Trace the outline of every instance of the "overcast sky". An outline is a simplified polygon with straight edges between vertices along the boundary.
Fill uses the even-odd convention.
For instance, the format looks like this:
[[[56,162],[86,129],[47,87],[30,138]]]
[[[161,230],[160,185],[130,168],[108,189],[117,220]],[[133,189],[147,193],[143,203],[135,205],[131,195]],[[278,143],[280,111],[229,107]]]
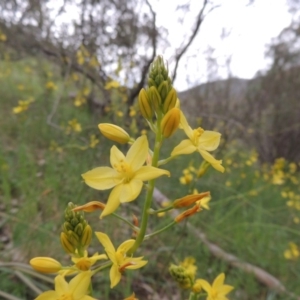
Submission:
[[[247,5],[250,0],[227,0],[225,1],[220,1],[221,5],[210,13],[205,20],[196,38],[188,52],[181,63],[178,72],[178,76],[175,85],[178,90],[183,90],[193,85],[205,82],[207,79],[207,60],[204,52],[210,47],[214,49],[213,56],[218,59],[219,65],[219,72],[222,78],[227,76],[228,72],[228,68],[222,68],[227,58],[231,55],[231,62],[230,69],[233,76],[244,78],[253,78],[258,70],[262,70],[267,68],[269,62],[265,57],[266,46],[271,42],[272,38],[278,36],[282,29],[289,25],[291,21],[291,16],[286,5],[286,0],[255,0],[253,5]],[[188,33],[186,30],[190,27],[199,11],[202,1],[196,0],[191,0],[191,12],[187,15],[183,17],[183,23],[179,25],[176,21],[178,14],[175,10],[176,4],[183,1],[152,0],[151,2],[157,12],[157,24],[169,28],[169,37],[172,44],[178,46],[182,41],[182,37]],[[166,49],[164,56],[171,56],[172,49]],[[228,33],[227,37],[222,39],[221,36],[224,31]],[[187,76],[189,82],[186,81]]]

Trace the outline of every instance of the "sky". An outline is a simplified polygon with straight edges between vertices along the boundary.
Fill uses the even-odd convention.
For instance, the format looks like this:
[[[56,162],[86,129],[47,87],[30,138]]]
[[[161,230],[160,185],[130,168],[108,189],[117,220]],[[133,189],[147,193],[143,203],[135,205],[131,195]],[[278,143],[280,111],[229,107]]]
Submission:
[[[286,0],[255,0],[253,4],[247,5],[250,0],[227,0],[225,1],[220,1],[220,6],[209,13],[205,19],[198,34],[188,52],[183,58],[178,70],[178,75],[175,85],[178,90],[184,90],[192,86],[205,82],[214,78],[208,76],[208,62],[207,64],[208,49],[216,49],[211,54],[218,62],[218,73],[220,78],[227,78],[229,73],[233,76],[250,79],[254,77],[259,70],[266,70],[271,62],[265,56],[267,44],[270,44],[271,40],[279,35],[281,31],[291,23],[292,17],[288,11]],[[183,23],[179,25],[176,19],[180,15],[175,10],[176,4],[181,0],[167,1],[152,0],[151,3],[157,13],[157,25],[169,28],[169,38],[172,45],[179,46],[188,32],[186,28],[190,28],[199,10],[202,1],[196,0],[191,0],[191,13],[183,16]],[[172,49],[165,49],[163,53],[165,57],[172,57]],[[230,68],[226,67],[226,59],[231,56]],[[221,38],[222,32],[227,32],[227,37]],[[170,70],[172,67],[172,58],[170,64]]]

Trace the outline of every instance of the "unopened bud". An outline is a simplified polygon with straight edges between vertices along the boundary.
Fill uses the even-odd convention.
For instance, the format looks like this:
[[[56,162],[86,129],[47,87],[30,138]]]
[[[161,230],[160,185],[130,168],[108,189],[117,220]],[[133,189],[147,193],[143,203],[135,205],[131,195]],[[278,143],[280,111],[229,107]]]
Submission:
[[[175,89],[173,87],[169,92],[166,98],[163,103],[163,113],[167,113],[168,111],[176,106],[177,97],[177,93]]]
[[[101,202],[97,201],[91,201],[81,206],[78,206],[72,210],[75,212],[80,211],[88,212],[92,212],[96,210],[104,210],[105,206],[106,205]]]
[[[169,92],[169,85],[167,81],[163,81],[160,85],[159,84],[158,91],[161,97],[163,104]]]
[[[130,138],[129,134],[124,130],[120,127],[116,125],[108,123],[101,123],[103,124],[99,124],[98,127],[103,135],[107,138],[113,141],[117,142],[121,144],[125,144],[129,142]]]
[[[61,270],[62,267],[60,263],[54,259],[53,259],[49,257],[38,257],[31,259],[29,263],[36,271],[47,274],[55,273]]]
[[[179,199],[176,199],[173,203],[173,207],[176,208],[180,208],[189,206],[202,199],[205,197],[209,197],[210,196],[210,192],[202,192],[204,193],[188,195]]]
[[[170,265],[169,269],[170,274],[174,280],[178,283],[181,288],[186,289],[190,288],[191,286],[191,279],[186,270],[184,267],[171,264],[171,267]]]
[[[202,210],[200,204],[196,204],[196,205],[180,214],[175,218],[175,222],[179,223],[180,222],[186,218],[189,217]]]
[[[151,86],[153,87],[150,87],[149,92],[151,104],[152,104],[156,112],[158,112],[160,110],[161,102],[162,104],[161,99],[161,97],[156,87],[155,86]]]
[[[85,248],[86,248],[90,245],[92,237],[92,229],[90,225],[86,225],[82,234],[81,239],[81,246]]]
[[[62,246],[66,253],[70,254],[74,254],[76,250],[76,246],[75,248],[72,243],[69,240],[67,235],[63,232],[62,232],[60,236],[60,239]]]
[[[180,121],[180,110],[177,108],[172,108],[163,118],[161,123],[161,127],[163,136],[167,138],[171,136],[178,128]]]
[[[152,119],[153,115],[153,111],[150,103],[148,95],[145,89],[141,89],[138,99],[140,110],[144,118],[148,120]]]

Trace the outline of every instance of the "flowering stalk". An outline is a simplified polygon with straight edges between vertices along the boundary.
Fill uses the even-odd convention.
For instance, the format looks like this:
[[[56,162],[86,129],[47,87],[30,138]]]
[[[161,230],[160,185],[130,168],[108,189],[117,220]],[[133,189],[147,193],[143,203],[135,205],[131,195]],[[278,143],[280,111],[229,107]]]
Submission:
[[[145,236],[148,222],[149,215],[149,211],[151,207],[153,196],[154,189],[155,185],[155,179],[149,181],[145,202],[143,209],[140,230],[132,247],[128,252],[128,256],[132,254],[136,251],[143,241]],[[160,126],[162,118],[162,113],[158,111],[157,116],[157,128],[155,142],[154,151],[153,153],[152,164],[153,168],[158,166],[160,147],[161,148],[163,137],[162,138],[161,126]]]

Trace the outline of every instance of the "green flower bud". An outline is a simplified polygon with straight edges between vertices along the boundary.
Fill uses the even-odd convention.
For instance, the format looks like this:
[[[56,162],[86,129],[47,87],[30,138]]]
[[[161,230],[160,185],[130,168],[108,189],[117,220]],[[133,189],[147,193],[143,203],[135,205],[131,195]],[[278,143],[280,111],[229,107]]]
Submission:
[[[184,289],[188,289],[191,288],[191,279],[189,275],[187,273],[184,267],[171,264],[171,267],[170,265],[169,269],[170,274],[174,280],[178,283],[180,287]]]
[[[151,103],[153,106],[156,112],[158,112],[160,110],[161,104],[161,98],[159,93],[158,92],[158,91],[155,86],[152,86],[149,90],[150,99]]]
[[[60,238],[61,244],[66,253],[70,254],[74,254],[76,250],[76,248],[69,240],[67,236],[63,231],[60,236]]]
[[[160,85],[159,84],[158,91],[161,97],[163,104],[169,92],[169,85],[167,81],[163,81]]]
[[[153,111],[151,106],[150,103],[148,95],[145,89],[141,89],[138,99],[140,110],[144,118],[148,120],[152,119],[153,115]]]
[[[173,88],[172,88],[167,95],[167,96],[163,104],[163,113],[166,113],[171,109],[175,107],[177,99],[177,93],[175,89]]]
[[[92,237],[92,229],[90,225],[87,225],[84,229],[83,233],[81,237],[81,245],[85,248],[86,248],[90,245]]]

